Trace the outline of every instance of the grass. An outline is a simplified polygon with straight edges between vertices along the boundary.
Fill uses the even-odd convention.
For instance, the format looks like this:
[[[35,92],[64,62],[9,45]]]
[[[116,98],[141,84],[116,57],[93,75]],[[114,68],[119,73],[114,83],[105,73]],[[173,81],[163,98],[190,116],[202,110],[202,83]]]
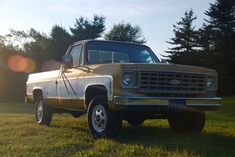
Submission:
[[[117,140],[101,139],[94,140],[91,137],[87,126],[86,115],[76,119],[71,116],[66,114],[60,115],[55,114],[52,121],[51,126],[40,126],[35,123],[33,105],[21,103],[0,103],[0,157],[9,156],[29,156],[62,157],[66,156],[83,157],[103,157],[108,156],[112,157],[116,156],[127,157],[163,157],[167,156],[172,157],[235,157],[235,97],[224,97],[223,106],[219,111],[207,112],[207,120],[205,128],[201,134],[185,134],[175,133],[170,130],[166,120],[147,120],[142,127],[133,127],[125,123],[122,130],[121,135]]]

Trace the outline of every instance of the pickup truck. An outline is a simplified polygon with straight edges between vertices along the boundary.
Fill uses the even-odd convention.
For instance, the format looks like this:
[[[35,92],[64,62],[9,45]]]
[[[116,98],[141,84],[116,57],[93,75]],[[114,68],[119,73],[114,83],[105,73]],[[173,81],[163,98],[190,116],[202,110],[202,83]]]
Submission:
[[[218,109],[221,105],[221,98],[216,97],[217,84],[218,76],[215,70],[200,67],[163,63],[158,58],[150,48],[144,45],[124,42],[97,40],[86,40],[73,43],[68,49],[62,60],[62,64],[60,69],[51,71],[30,74],[26,83],[27,89],[26,97],[28,101],[34,102],[36,108],[35,113],[36,120],[38,124],[50,125],[53,113],[71,113],[74,117],[78,117],[87,112],[88,126],[93,138],[113,138],[117,136],[122,126],[122,121],[125,120],[130,124],[136,126],[143,124],[146,119],[168,119],[169,125],[173,131],[197,133],[201,132],[205,124],[205,111]]]

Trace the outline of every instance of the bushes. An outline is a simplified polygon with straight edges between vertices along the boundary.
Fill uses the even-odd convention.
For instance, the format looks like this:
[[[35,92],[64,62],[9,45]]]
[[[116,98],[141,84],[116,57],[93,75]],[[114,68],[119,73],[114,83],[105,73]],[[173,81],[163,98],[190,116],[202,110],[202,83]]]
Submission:
[[[27,78],[27,74],[23,73],[20,73],[14,72],[8,69],[2,69],[1,67],[0,72],[0,101],[24,101],[25,91],[26,87],[25,85]]]
[[[0,101],[24,101],[25,92],[26,86],[25,88],[25,83],[27,79],[27,75],[29,74],[22,72],[17,72],[13,71],[9,68],[8,63],[10,57],[15,55],[19,55],[24,56],[23,54],[20,54],[16,52],[15,51],[5,47],[0,47]]]

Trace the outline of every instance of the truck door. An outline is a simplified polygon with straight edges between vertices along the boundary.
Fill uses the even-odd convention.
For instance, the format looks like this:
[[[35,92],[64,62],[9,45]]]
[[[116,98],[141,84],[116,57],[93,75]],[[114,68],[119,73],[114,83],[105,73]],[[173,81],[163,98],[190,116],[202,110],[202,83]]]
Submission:
[[[73,56],[73,68],[64,70],[62,73],[62,70],[57,80],[57,85],[58,101],[60,106],[62,107],[74,109],[80,109],[81,107],[82,106],[80,100],[79,102],[78,89],[78,79],[81,72],[80,68],[79,70],[79,65],[81,64],[82,58],[82,52],[83,46],[82,44],[78,44],[71,48],[69,54]]]

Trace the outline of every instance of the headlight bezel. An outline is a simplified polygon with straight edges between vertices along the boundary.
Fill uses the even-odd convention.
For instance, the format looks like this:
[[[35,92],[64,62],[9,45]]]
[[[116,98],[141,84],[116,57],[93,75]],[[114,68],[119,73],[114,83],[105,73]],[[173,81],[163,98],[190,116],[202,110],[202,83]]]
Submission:
[[[121,84],[122,88],[137,88],[138,86],[138,75],[137,71],[127,70],[126,70],[122,71],[122,73]]]
[[[207,79],[206,84],[207,90],[216,90],[217,88],[217,77],[215,76],[208,76]]]

